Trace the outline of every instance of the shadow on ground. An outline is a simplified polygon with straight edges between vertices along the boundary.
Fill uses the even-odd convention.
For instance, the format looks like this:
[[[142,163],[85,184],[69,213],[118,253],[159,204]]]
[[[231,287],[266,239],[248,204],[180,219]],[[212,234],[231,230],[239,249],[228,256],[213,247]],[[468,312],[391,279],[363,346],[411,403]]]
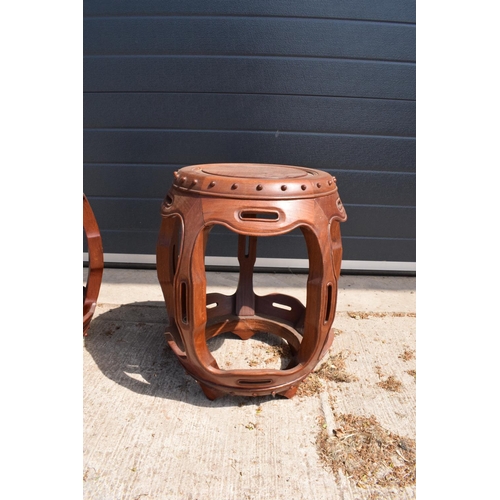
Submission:
[[[202,407],[227,407],[259,404],[273,397],[236,397],[226,396],[214,401],[208,400],[195,380],[185,372],[166,342],[164,333],[169,321],[163,302],[148,301],[122,305],[102,313],[92,320],[87,336],[84,340],[84,346],[103,375],[120,385],[138,394],[175,400]],[[215,351],[223,345],[224,335],[211,341],[211,350]],[[92,364],[84,363],[84,369],[93,369]]]

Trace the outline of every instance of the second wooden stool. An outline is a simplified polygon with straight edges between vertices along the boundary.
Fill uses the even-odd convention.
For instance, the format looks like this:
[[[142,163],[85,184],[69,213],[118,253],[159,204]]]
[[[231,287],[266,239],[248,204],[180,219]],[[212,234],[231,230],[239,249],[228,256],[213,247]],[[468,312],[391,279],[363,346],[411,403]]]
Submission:
[[[335,178],[323,171],[294,166],[251,164],[207,164],[185,167],[176,172],[174,182],[161,207],[162,221],[157,247],[157,271],[170,321],[166,336],[170,346],[187,372],[195,378],[208,398],[214,399],[225,394],[258,396],[276,394],[292,397],[303,379],[310,373],[334,341],[331,329],[335,314],[338,280],[340,273],[342,250],[339,222],[346,220],[346,214],[338,193]],[[306,307],[295,297],[277,293],[259,297],[253,291],[253,270],[256,259],[256,243],[258,237],[284,234],[297,228],[301,229],[306,242],[309,260]],[[232,332],[245,341],[258,332],[267,332],[283,338],[290,346],[293,356],[286,369],[254,369],[224,370],[218,366],[207,345],[207,340],[225,332]],[[236,292],[231,296],[206,292],[205,251],[209,233],[215,224],[220,224],[239,234],[238,253],[240,276]]]

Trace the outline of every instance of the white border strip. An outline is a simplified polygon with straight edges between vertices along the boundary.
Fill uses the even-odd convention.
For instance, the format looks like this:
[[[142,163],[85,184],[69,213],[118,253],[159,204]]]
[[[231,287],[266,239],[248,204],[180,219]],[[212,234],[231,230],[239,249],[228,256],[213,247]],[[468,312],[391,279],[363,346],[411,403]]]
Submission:
[[[380,261],[363,261],[343,260],[341,266],[341,270],[364,271],[379,271],[416,272],[416,262]],[[308,269],[308,259],[289,259],[267,258],[257,258],[255,266],[260,268],[297,269]],[[104,253],[104,263],[143,264],[156,264],[156,256],[144,254],[124,254]],[[238,267],[239,263],[236,257],[217,257],[209,256],[204,259],[207,266]],[[83,253],[83,262],[88,263],[88,253]]]

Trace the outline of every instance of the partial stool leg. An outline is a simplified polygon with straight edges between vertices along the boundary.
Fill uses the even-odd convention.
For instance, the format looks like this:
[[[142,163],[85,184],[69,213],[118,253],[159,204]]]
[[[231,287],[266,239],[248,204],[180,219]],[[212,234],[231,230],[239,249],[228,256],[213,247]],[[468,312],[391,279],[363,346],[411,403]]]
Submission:
[[[87,284],[84,288],[83,305],[83,335],[86,336],[91,321],[95,311],[98,296],[102,280],[104,262],[103,255],[102,240],[97,222],[87,197],[83,193],[83,225],[88,244],[89,264],[87,280]]]
[[[314,228],[303,226],[302,231],[305,237],[308,250],[309,262],[309,275],[307,285],[307,302],[305,318],[303,339],[297,357],[299,363],[313,362],[314,366],[319,360],[319,356],[325,343],[327,342],[333,319],[331,303],[333,298],[336,282],[333,272],[330,249],[331,245],[329,232],[323,231],[318,231]]]
[[[238,286],[235,295],[235,315],[242,317],[255,315],[255,296],[253,288],[253,270],[256,259],[256,251],[257,237],[241,235],[238,235],[238,259],[240,266],[240,270]],[[240,330],[235,332],[241,339],[246,340],[252,337],[256,332],[252,330],[245,331]]]
[[[169,322],[169,327],[166,332],[167,341],[173,350],[180,356],[185,356],[185,349],[183,340],[176,325],[175,318],[175,310],[174,277],[177,270],[182,237],[182,226],[180,216],[172,216],[163,218],[157,245],[157,274],[165,301]]]

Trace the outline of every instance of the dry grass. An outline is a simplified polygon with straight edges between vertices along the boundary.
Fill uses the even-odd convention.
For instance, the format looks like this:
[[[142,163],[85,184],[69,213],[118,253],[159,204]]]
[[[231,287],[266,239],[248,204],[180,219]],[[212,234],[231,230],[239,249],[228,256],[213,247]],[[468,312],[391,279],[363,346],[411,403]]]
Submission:
[[[352,311],[347,312],[348,316],[354,319],[367,319],[371,317],[381,318],[382,317],[416,317],[416,313],[412,312],[368,312]]]
[[[353,481],[358,487],[394,487],[401,488],[416,484],[416,444],[415,440],[400,436],[392,433],[381,426],[373,415],[369,418],[357,416],[350,414],[336,414],[335,418],[337,427],[331,436],[323,425],[316,442],[321,460],[335,473],[341,472]]]
[[[249,349],[247,349],[248,355],[244,356],[244,360],[250,368],[257,368],[261,369],[269,367],[269,365],[273,365],[272,368],[280,369],[279,365],[286,366],[287,362],[292,358],[292,351],[290,345],[285,341],[278,337],[263,333],[258,333],[249,343]],[[226,361],[225,366],[229,368],[235,364],[230,361]]]
[[[264,347],[266,353],[269,357],[263,361],[267,364],[275,363],[278,360],[287,359],[291,359],[292,357],[291,349],[288,343],[284,343],[280,345],[268,345]]]
[[[299,396],[313,396],[324,390],[324,382],[322,381],[328,380],[340,383],[349,383],[359,380],[355,375],[350,374],[346,371],[345,360],[351,353],[348,351],[343,351],[329,357],[321,367],[316,371],[309,374],[299,386],[296,395]]]
[[[415,359],[415,351],[413,350],[405,349],[403,353],[398,356],[401,359],[405,361],[409,361],[413,359]]]
[[[351,353],[345,350],[334,355],[330,356],[317,372],[318,376],[324,379],[340,383],[350,383],[358,380],[357,376],[347,373],[346,368],[345,360]]]
[[[317,374],[313,372],[308,375],[300,384],[297,389],[296,396],[303,397],[303,396],[307,397],[315,395],[321,392],[325,388],[322,381]]]
[[[401,381],[400,381],[393,376],[392,375],[387,377],[387,379],[380,381],[377,385],[384,389],[388,391],[395,392],[400,392],[401,390],[402,385]]]
[[[388,376],[385,380],[381,378],[383,377],[382,371],[380,366],[375,366],[375,370],[381,381],[376,384],[387,391],[396,392],[400,392],[402,387],[402,383],[398,379],[392,375]]]

